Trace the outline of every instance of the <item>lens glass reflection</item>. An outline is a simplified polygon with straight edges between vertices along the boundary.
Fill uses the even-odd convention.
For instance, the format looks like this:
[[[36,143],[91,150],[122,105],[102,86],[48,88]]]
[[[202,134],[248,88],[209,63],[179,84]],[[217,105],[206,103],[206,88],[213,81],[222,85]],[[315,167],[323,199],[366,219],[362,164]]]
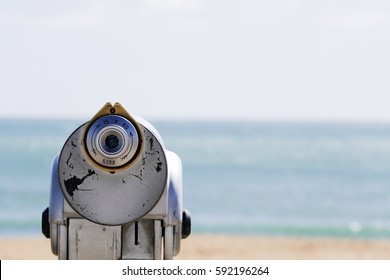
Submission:
[[[119,143],[119,140],[117,136],[112,134],[108,136],[107,136],[105,140],[105,143],[108,148],[113,149],[117,147]]]

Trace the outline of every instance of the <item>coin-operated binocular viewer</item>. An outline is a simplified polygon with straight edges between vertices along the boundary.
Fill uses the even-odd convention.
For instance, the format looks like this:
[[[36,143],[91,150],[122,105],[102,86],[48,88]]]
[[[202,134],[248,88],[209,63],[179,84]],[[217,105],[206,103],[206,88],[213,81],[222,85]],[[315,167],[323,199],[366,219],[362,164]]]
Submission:
[[[51,239],[51,251],[61,259],[171,259],[179,253],[181,240],[190,235],[191,223],[189,214],[182,206],[182,168],[180,159],[176,154],[165,149],[158,132],[148,123],[142,119],[133,117],[118,103],[107,103],[92,119],[75,130],[65,143],[60,154],[55,157],[52,166],[52,174],[50,198],[50,206],[42,213],[42,230],[45,236]]]

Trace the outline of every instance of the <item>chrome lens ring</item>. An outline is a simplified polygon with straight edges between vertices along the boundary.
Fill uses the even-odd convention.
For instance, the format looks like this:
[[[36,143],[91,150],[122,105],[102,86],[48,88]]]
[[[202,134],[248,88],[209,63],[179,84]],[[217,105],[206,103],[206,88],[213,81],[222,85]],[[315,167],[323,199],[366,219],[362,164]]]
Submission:
[[[97,135],[95,140],[96,142],[95,144],[100,154],[104,155],[108,158],[115,158],[122,155],[127,152],[131,145],[126,136],[126,132],[123,128],[114,126],[107,126],[100,130]]]
[[[130,162],[137,153],[139,143],[140,143],[137,131],[134,125],[127,119],[118,115],[108,115],[99,118],[90,125],[86,135],[86,148],[91,158],[100,165],[109,168],[118,168]]]

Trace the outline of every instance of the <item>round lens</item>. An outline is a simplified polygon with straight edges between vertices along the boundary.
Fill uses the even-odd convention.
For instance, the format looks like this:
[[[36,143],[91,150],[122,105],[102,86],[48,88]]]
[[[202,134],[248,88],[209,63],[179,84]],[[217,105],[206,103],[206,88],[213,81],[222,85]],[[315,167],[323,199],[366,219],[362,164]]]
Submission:
[[[85,141],[88,152],[94,161],[103,166],[110,168],[115,168],[126,165],[137,154],[140,143],[138,133],[136,127],[127,119],[121,116],[113,115],[103,116],[98,119],[92,124],[89,127]]]
[[[118,157],[120,153],[121,154],[128,144],[127,138],[126,137],[122,131],[116,127],[111,126],[107,126],[101,134],[96,137],[97,141],[98,147],[103,156],[108,157]]]
[[[112,135],[107,136],[105,140],[105,142],[106,146],[110,148],[111,149],[113,149],[117,147],[119,143],[119,139],[118,138],[116,135],[110,134]]]

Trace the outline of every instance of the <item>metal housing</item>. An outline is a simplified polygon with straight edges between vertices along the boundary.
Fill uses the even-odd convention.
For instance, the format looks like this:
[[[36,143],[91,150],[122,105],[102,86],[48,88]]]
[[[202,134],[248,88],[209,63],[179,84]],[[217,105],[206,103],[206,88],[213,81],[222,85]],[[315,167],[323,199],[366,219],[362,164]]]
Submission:
[[[134,159],[120,168],[116,166],[112,169],[97,164],[88,154],[85,141],[86,129],[91,128],[92,123],[86,123],[75,130],[66,142],[60,154],[55,157],[52,164],[52,174],[48,222],[50,226],[49,234],[51,239],[52,252],[61,259],[171,259],[179,253],[182,236],[183,211],[182,202],[182,166],[179,157],[174,153],[166,150],[160,136],[151,124],[140,118],[131,118],[140,131],[142,145],[138,152],[139,154],[134,153]]]

